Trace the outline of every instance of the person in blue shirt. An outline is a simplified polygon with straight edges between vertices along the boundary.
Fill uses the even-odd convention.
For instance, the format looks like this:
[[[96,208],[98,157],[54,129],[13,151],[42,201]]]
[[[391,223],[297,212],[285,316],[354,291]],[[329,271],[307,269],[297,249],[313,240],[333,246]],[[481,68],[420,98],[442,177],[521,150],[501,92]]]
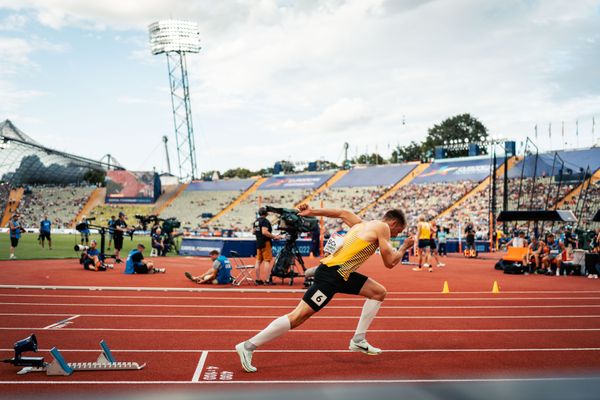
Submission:
[[[12,218],[9,222],[10,249],[10,259],[12,260],[16,259],[15,250],[18,245],[20,237],[21,237],[21,233],[25,231],[21,225],[19,219],[20,216],[19,213],[15,213]]]
[[[144,252],[145,246],[139,243],[136,248],[130,251],[126,260],[125,274],[142,274],[165,273],[167,268],[156,268],[152,262],[144,262],[143,250]]]
[[[44,244],[46,239],[47,239],[49,249],[52,250],[51,231],[51,221],[49,220],[47,215],[44,215],[44,219],[40,222],[39,236],[41,247],[44,248]]]
[[[84,229],[80,229],[81,237],[81,244],[83,245],[85,240],[85,245],[89,245],[89,236],[90,234],[89,223],[87,220],[86,215],[82,217],[81,225],[85,225]]]
[[[210,258],[213,262],[211,268],[201,275],[195,277],[190,273],[186,271],[184,275],[189,279],[198,284],[229,284],[232,282],[231,271],[231,264],[227,258],[219,253],[217,250],[212,250],[209,254]]]
[[[109,221],[108,222],[108,227],[109,239],[107,251],[111,249],[111,245],[113,241],[114,233],[115,230],[114,229],[116,218],[117,217],[113,215]]]
[[[164,238],[162,234],[162,231],[160,227],[157,227],[153,232],[151,235],[152,247],[156,249],[158,254],[158,256],[166,256],[166,247],[164,242]]]
[[[102,261],[104,261],[102,256],[97,248],[97,242],[91,239],[89,249],[83,251],[81,257],[80,262],[85,270],[100,271],[104,271],[107,269],[107,265]]]

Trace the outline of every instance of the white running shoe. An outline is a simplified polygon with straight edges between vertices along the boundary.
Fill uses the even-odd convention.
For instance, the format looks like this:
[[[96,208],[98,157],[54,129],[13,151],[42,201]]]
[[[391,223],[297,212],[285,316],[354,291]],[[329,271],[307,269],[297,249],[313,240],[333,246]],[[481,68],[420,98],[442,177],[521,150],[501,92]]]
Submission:
[[[439,262],[437,266],[440,267],[444,267],[445,265],[445,264],[440,262],[440,264]]]
[[[13,254],[10,255],[10,260],[16,260],[16,256]]]
[[[368,355],[378,355],[382,353],[382,350],[371,345],[364,339],[359,342],[355,342],[351,338],[349,346],[349,350],[356,352],[361,352]]]
[[[423,265],[424,268],[429,268],[430,266],[430,264],[426,263],[424,264]]]
[[[251,365],[252,358],[253,352],[245,349],[243,341],[234,347],[239,356],[242,367],[246,372],[252,373],[257,371],[257,368]]]

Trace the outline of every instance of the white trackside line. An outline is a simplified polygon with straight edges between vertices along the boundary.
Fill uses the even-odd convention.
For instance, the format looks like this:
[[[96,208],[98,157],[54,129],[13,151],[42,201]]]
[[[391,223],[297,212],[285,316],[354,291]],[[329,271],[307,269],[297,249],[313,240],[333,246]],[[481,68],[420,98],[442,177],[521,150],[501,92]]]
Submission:
[[[584,348],[465,348],[443,349],[383,349],[387,353],[440,353],[481,352],[569,352],[573,351],[584,352],[593,352],[600,351],[600,347],[586,347]],[[193,349],[117,349],[119,350],[110,349],[114,353],[198,353],[204,351],[215,353],[234,353],[235,349],[213,349],[209,350]],[[260,349],[259,353],[351,353],[346,349],[301,349],[297,350],[287,349]],[[65,349],[61,348],[60,352],[68,352],[97,353],[98,349]],[[3,352],[13,352],[15,349],[0,349]],[[38,349],[42,352],[49,352],[51,349]]]
[[[42,329],[46,330],[56,328],[58,328],[64,325],[68,322],[80,317],[80,315],[75,315],[71,317],[60,321],[53,324],[47,326],[43,328]]]
[[[178,300],[239,300],[247,301],[251,300],[262,301],[298,301],[300,297],[236,297],[214,296],[147,296],[125,295],[79,295],[57,294],[12,294],[0,293],[0,297],[35,298],[69,298],[134,299],[150,299],[155,300],[159,299]],[[493,302],[504,301],[527,301],[531,300],[536,301],[559,300],[600,300],[600,297],[591,296],[575,297],[566,296],[564,297],[497,297],[495,294],[494,297],[441,297],[425,297],[421,298],[417,297],[407,298],[386,296],[385,302],[398,301],[398,302],[409,301],[422,302],[441,301],[445,302],[464,301],[489,301]],[[332,301],[336,302],[349,301],[364,302],[364,298],[355,296],[353,297],[336,297]]]
[[[229,292],[242,293],[304,293],[305,289],[291,289],[241,288],[185,288],[163,287],[125,287],[103,286],[67,286],[43,285],[1,284],[0,289],[25,289],[58,290],[76,290],[93,291],[97,290],[114,291],[135,291],[139,292],[146,291],[177,292],[214,292],[225,293]],[[503,293],[516,293],[525,294],[530,293],[532,294],[545,293],[555,294],[590,293],[600,294],[600,290],[559,291],[503,291]],[[409,294],[439,294],[441,291],[421,291],[409,292],[391,291],[387,295],[398,294],[404,295]],[[456,294],[489,294],[491,290],[485,291],[458,291],[452,293]]]
[[[32,384],[41,385],[130,385],[159,385],[170,384],[174,385],[201,384],[211,385],[216,384],[241,385],[252,384],[257,385],[266,384],[270,385],[275,384],[352,384],[394,384],[405,383],[409,384],[420,383],[483,383],[487,382],[494,383],[523,382],[571,381],[597,381],[598,377],[545,377],[543,378],[474,378],[452,379],[380,379],[358,380],[356,379],[340,380],[240,380],[222,381],[218,380],[212,381],[199,381],[195,382],[185,381],[82,381],[63,381],[59,380],[49,381],[30,381],[26,380],[16,381],[0,381],[0,385],[4,384],[15,385],[28,385]]]
[[[520,329],[515,329],[411,329],[370,329],[368,333],[465,333],[498,332],[506,332],[517,333],[524,332],[528,333],[533,332],[595,332],[600,331],[600,328],[524,328]],[[233,333],[238,332],[251,333],[259,331],[261,329],[196,329],[192,328],[186,329],[160,328],[104,328],[94,327],[92,328],[64,328],[60,331],[93,331],[126,332],[167,332],[171,333],[182,332],[210,333],[211,332],[224,332]],[[291,333],[348,333],[355,332],[355,329],[294,329]],[[26,327],[0,327],[0,331],[36,330],[40,328]]]
[[[201,354],[200,358],[193,376],[192,378],[192,382],[198,382],[200,379],[201,374],[208,355],[208,351],[203,351]]]
[[[382,309],[514,309],[537,308],[600,308],[600,304],[568,305],[561,304],[551,305],[525,305],[503,306],[382,306]],[[72,303],[38,303],[0,302],[0,305],[23,306],[36,306],[59,307],[65,306],[88,307],[148,307],[144,304],[104,304]],[[169,304],[161,304],[157,307],[164,308],[224,308],[228,309],[233,308],[238,309],[242,308],[247,309],[264,309],[265,305],[211,305],[187,304],[183,305]],[[362,309],[362,306],[328,306],[327,309]],[[271,305],[267,308],[289,309],[290,305]]]
[[[453,316],[389,316],[377,315],[377,319],[450,319],[576,319],[580,318],[589,319],[600,318],[600,315],[594,315],[588,314],[586,315],[503,315]],[[80,316],[87,317],[135,318],[159,318],[163,319],[168,318],[199,319],[272,319],[277,318],[281,315],[184,315],[162,314],[80,314]],[[27,317],[44,316],[66,316],[71,314],[53,313],[0,313],[0,316],[23,316]],[[310,319],[357,319],[357,315],[341,316],[314,315]]]

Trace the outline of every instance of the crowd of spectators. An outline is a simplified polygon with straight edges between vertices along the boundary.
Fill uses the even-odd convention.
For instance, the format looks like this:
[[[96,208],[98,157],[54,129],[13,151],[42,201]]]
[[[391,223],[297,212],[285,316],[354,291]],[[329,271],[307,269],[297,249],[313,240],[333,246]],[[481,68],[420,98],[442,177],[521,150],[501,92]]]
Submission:
[[[591,221],[595,214],[600,208],[600,179],[594,183],[591,183],[588,188],[587,185],[584,186],[582,192],[574,196],[562,206],[564,208],[572,210],[576,213],[578,218],[581,215],[579,226],[589,228],[596,228],[600,227],[600,223]]]
[[[17,210],[20,214],[22,223],[25,228],[39,228],[39,224],[45,214],[48,215],[54,229],[68,228],[69,226],[86,203],[95,187],[87,186],[54,186],[32,185],[25,188],[24,193]]]

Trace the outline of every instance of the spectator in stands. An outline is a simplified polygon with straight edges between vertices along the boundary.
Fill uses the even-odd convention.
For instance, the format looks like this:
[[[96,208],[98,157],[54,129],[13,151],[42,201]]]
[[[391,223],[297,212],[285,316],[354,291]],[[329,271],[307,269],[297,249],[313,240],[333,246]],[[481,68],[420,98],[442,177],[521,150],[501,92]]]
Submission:
[[[85,215],[83,217],[82,215],[82,220],[79,225],[83,228],[80,230],[81,238],[81,244],[83,245],[85,241],[85,246],[89,245],[89,237],[90,233],[89,224]]]
[[[229,284],[232,282],[231,271],[231,264],[227,258],[219,253],[217,250],[212,250],[209,254],[210,258],[213,263],[211,267],[204,273],[199,276],[192,276],[190,272],[185,272],[186,277],[196,283],[201,284]]]
[[[160,229],[160,226],[155,229],[151,235],[152,245],[153,248],[156,249],[158,256],[166,256],[166,247],[164,241],[164,236],[163,238],[161,227]]]
[[[21,233],[25,231],[21,224],[19,220],[20,215],[19,213],[15,213],[12,218],[9,222],[10,249],[10,259],[15,261],[16,257],[15,254],[15,250],[18,245],[20,237],[21,237]]]
[[[258,211],[258,216],[253,225],[253,232],[256,238],[257,255],[256,257],[255,272],[256,284],[259,285],[267,284],[268,279],[262,280],[261,277],[261,266],[264,265],[263,270],[268,278],[271,272],[272,250],[272,239],[279,240],[281,236],[272,234],[272,227],[270,222],[266,217],[268,213],[265,207],[261,207]]]
[[[417,230],[417,234],[419,254],[419,258],[418,267],[413,268],[413,271],[421,271],[422,267],[428,268],[429,272],[433,272],[430,263],[430,248],[431,226],[429,222],[425,221],[425,216],[421,215],[418,219]]]
[[[109,240],[108,247],[108,251],[109,249],[110,251],[114,236],[114,228],[116,220],[116,216],[112,215],[110,220],[109,220],[107,225],[108,227]]]
[[[51,233],[51,221],[49,220],[47,215],[44,215],[44,219],[40,222],[39,237],[40,243],[42,248],[44,248],[44,243],[47,238],[49,250],[52,250]]]
[[[509,245],[510,247],[523,248],[527,247],[528,245],[527,241],[525,237],[525,233],[522,229],[516,233],[518,234],[510,241]]]
[[[167,268],[156,268],[152,262],[144,262],[143,251],[145,250],[145,246],[139,243],[135,249],[131,250],[126,260],[126,267],[124,273],[127,274],[142,274],[165,273]]]
[[[114,224],[114,236],[115,258],[117,263],[121,263],[122,261],[120,257],[120,252],[123,246],[124,234],[129,232],[126,221],[126,216],[124,212],[119,212],[118,217]]]

